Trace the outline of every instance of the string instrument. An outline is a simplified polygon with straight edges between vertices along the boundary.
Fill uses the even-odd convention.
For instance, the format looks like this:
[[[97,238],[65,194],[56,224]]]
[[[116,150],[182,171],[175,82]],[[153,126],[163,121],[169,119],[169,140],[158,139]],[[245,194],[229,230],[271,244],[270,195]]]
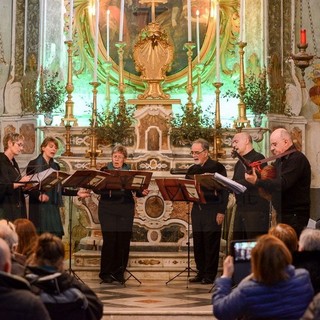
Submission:
[[[266,165],[265,167],[261,168],[262,164],[274,159],[276,157],[275,156],[268,158],[259,160],[254,162],[250,162],[247,160],[236,151],[236,149],[233,149],[231,153],[232,158],[236,158],[236,156],[245,168],[245,172],[249,174],[253,174],[253,170],[255,169],[258,177],[263,180],[270,179],[275,179],[276,177],[276,169],[274,165]],[[271,194],[265,190],[261,187],[259,187],[258,190],[260,196],[265,199],[269,201],[271,200]],[[281,156],[279,155],[278,154],[277,158]]]

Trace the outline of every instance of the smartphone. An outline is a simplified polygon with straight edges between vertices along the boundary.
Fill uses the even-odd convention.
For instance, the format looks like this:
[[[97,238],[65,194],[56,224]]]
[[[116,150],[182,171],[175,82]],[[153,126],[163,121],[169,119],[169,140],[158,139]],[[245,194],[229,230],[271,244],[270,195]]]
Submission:
[[[241,281],[241,280],[247,276],[251,273],[251,251],[256,244],[256,240],[235,240],[231,241],[230,245],[231,253],[234,259],[234,265],[233,284],[238,285]]]

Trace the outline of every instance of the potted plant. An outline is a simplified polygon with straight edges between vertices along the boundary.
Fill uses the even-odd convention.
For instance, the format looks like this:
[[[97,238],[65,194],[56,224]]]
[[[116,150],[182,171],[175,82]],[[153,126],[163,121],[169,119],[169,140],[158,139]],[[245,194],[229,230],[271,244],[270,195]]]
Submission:
[[[58,72],[51,73],[47,70],[43,70],[45,71],[41,71],[39,85],[39,87],[35,94],[35,102],[37,113],[45,115],[45,121],[47,125],[53,123],[46,122],[47,118],[52,120],[52,112],[62,112],[61,105],[64,100],[65,94],[65,87],[61,82],[58,77]]]
[[[181,107],[182,109],[182,114],[177,114],[173,117],[170,120],[169,126],[171,127],[170,134],[170,138],[173,144],[177,146],[190,146],[193,141],[199,138],[205,139],[209,141],[213,138],[213,117],[211,118],[204,116],[201,106],[196,105],[191,108],[185,105]]]
[[[97,125],[96,132],[98,140],[98,143],[106,145],[114,145],[118,143],[126,145],[131,144],[127,142],[129,142],[131,135],[132,137],[131,127],[134,121],[133,114],[135,110],[134,106],[121,106],[117,102],[107,113],[97,112]]]

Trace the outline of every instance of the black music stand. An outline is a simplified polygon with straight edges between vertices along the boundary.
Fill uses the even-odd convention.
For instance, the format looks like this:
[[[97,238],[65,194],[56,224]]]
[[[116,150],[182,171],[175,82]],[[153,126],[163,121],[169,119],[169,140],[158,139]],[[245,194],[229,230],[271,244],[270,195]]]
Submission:
[[[94,170],[78,170],[71,176],[63,182],[63,186],[69,186],[78,185],[76,186],[98,191],[103,189],[114,190],[123,190],[140,191],[147,188],[151,180],[152,172],[144,171],[136,171],[132,170],[128,171],[116,170],[106,170],[102,171]],[[135,276],[126,268],[125,270],[129,275],[121,284],[125,285],[125,284],[131,277],[135,279],[141,285],[141,281]]]
[[[206,203],[202,193],[200,193],[196,185],[194,180],[171,178],[167,178],[165,179],[155,179],[156,182],[164,200],[169,201],[183,201],[188,203],[187,222],[187,267],[181,271],[172,278],[167,281],[166,284],[170,283],[172,281],[181,275],[185,272],[187,272],[187,289],[188,285],[190,276],[190,271],[197,272],[197,271],[192,269],[190,265],[190,216],[189,203],[191,202]]]

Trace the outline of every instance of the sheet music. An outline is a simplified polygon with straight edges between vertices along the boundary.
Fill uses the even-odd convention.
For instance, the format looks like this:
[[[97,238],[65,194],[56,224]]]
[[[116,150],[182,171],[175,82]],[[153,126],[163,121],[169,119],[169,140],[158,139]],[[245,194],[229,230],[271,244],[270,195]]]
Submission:
[[[230,179],[216,172],[216,173],[213,174],[215,179],[219,182],[223,184],[237,194],[245,192],[247,189],[246,187],[233,180]]]

